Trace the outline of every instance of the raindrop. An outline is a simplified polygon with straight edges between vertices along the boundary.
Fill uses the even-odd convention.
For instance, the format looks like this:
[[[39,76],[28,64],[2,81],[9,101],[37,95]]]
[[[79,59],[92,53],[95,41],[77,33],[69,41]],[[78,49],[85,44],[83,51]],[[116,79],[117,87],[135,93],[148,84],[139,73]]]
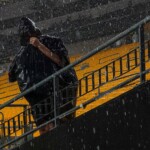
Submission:
[[[34,147],[34,143],[30,142],[30,146],[33,147]]]
[[[124,113],[125,117],[127,114],[125,111]]]
[[[98,110],[96,108],[95,112],[98,113]]]
[[[108,140],[106,140],[106,144],[108,145]]]
[[[138,115],[134,114],[134,118],[138,117],[136,116]]]
[[[141,147],[141,145],[142,144],[138,143],[138,147]]]
[[[108,116],[109,115],[109,111],[106,111],[106,115]]]
[[[93,129],[93,133],[95,134],[96,133],[96,129],[94,127]]]
[[[97,149],[98,150],[100,150],[100,146],[98,144]]]
[[[2,47],[3,51],[5,48],[3,44]]]
[[[125,102],[123,98],[122,100],[122,104],[125,105]]]
[[[129,126],[129,123],[127,121],[126,125]]]
[[[70,145],[72,145],[71,141],[69,144]]]

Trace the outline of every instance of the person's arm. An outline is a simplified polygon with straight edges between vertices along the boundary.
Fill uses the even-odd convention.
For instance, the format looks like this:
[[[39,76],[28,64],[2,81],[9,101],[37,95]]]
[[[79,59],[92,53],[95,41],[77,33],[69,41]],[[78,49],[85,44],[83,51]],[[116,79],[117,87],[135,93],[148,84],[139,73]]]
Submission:
[[[33,46],[37,48],[46,56],[54,62],[60,66],[61,66],[61,61],[60,57],[56,54],[54,53],[43,44],[38,40],[39,39],[35,37],[31,37],[29,43],[33,45]]]

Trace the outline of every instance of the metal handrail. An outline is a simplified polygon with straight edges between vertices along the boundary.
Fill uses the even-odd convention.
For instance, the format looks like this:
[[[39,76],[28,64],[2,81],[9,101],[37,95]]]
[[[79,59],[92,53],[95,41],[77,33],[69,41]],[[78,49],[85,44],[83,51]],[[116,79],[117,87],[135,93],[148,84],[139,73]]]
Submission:
[[[72,63],[58,71],[52,75],[43,80],[30,88],[10,100],[1,105],[0,106],[0,110],[6,106],[7,106],[14,102],[25,95],[31,92],[40,87],[49,81],[53,79],[65,71],[72,68],[73,67],[77,65],[90,57],[94,55],[103,49],[107,48],[110,45],[117,41],[121,38],[125,37],[125,36],[139,28],[143,25],[149,22],[150,22],[150,16],[147,17],[136,24],[130,27],[130,28],[119,34],[105,43],[100,46],[98,46],[98,47],[94,49],[86,55],[81,58],[78,60]]]
[[[7,143],[4,144],[0,146],[0,150],[1,149],[20,140],[21,139],[28,136],[28,135],[32,134],[45,126],[50,123],[56,120],[56,119],[60,119],[68,115],[77,110],[81,108],[84,108],[89,104],[101,98],[107,94],[112,92],[126,85],[131,82],[135,81],[137,79],[141,77],[139,76],[150,73],[150,69],[149,69],[147,70],[146,70],[141,73],[140,73],[133,77],[129,79],[124,82],[123,82],[116,86],[106,91],[107,92],[99,93],[98,95],[91,99],[77,106],[76,106],[73,108],[64,113],[59,115],[52,119],[46,122],[41,125],[40,125],[36,128],[25,133],[20,136],[15,138],[15,139],[12,140]],[[56,128],[55,126],[53,129]]]
[[[100,69],[107,67],[105,66],[112,67],[108,65],[110,65],[114,62],[119,61],[121,57],[122,59],[124,57],[128,54],[131,54],[133,52],[140,47],[135,47],[137,48],[132,49],[132,51],[130,51],[126,54],[125,54],[122,56],[115,59],[106,65],[101,68]],[[96,69],[96,70],[85,73],[84,72],[84,76],[80,79],[86,78],[84,77],[92,74],[92,73],[98,71],[99,69]],[[102,73],[102,75],[105,75],[107,73]],[[145,43],[145,44],[149,42],[148,41],[146,42]],[[124,59],[123,59],[122,60],[126,60]]]

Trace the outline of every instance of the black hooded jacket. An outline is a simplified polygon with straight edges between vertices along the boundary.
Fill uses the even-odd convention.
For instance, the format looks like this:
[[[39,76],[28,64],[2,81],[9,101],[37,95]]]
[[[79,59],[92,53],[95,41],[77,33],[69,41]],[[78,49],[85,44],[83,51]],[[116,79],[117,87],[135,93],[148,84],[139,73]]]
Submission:
[[[19,27],[19,33],[21,33],[20,37],[22,38],[21,40],[21,44],[22,46],[10,66],[9,73],[9,81],[11,82],[18,81],[19,86],[21,91],[24,91],[47,77],[51,75],[57,71],[62,68],[52,61],[47,57],[39,50],[32,45],[31,44],[27,44],[28,36],[30,36],[34,33],[35,33],[37,29],[36,28],[29,20],[29,24],[25,19],[25,22],[21,21],[21,27]],[[70,63],[68,57],[68,53],[61,39],[54,37],[38,35],[38,37],[41,43],[43,43],[46,47],[59,56],[64,65],[64,67],[68,65]],[[70,70],[65,72],[61,75],[59,76],[60,80],[61,87],[67,86],[78,81],[74,69],[70,69]],[[53,88],[52,81],[51,81],[47,83],[42,87],[38,89],[38,92],[52,92]]]

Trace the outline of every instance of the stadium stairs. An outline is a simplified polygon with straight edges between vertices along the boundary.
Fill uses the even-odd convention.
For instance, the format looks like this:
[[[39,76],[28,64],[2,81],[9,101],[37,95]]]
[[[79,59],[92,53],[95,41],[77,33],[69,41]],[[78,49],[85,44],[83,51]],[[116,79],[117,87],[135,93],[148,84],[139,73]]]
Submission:
[[[78,90],[77,103],[75,108],[76,112],[76,117],[73,122],[80,120],[82,118],[84,121],[84,117],[93,111],[98,109],[107,107],[111,103],[115,103],[115,98],[117,102],[117,98],[125,94],[127,98],[129,94],[126,94],[140,86],[147,81],[150,80],[149,68],[150,64],[149,60],[150,58],[150,41],[144,41],[144,32],[142,32],[141,25],[145,24],[150,19],[149,17],[144,20],[140,22],[135,26],[134,30],[131,27],[130,32],[127,30],[125,36],[139,27],[139,33],[141,34],[139,42],[124,45],[117,48],[110,48],[106,48],[86,59],[79,64],[75,66],[75,70],[76,70],[79,81],[78,82]],[[15,102],[4,107],[1,111],[3,117],[1,125],[1,138],[2,148],[10,149],[11,148],[33,139],[40,139],[37,127],[34,125],[34,121],[31,115],[31,109],[27,102],[24,98],[21,98]],[[17,83],[9,83],[7,74],[0,77],[0,92],[1,106],[7,102],[12,98],[20,93]],[[78,60],[80,56],[71,56],[71,62]],[[69,111],[59,117],[62,118],[73,110]],[[112,44],[107,44],[107,47],[109,46]],[[31,131],[32,134],[27,134]],[[121,38],[116,37],[117,40]],[[61,125],[60,128],[64,128]],[[106,110],[106,115],[108,113]],[[24,135],[27,133],[25,137]]]

